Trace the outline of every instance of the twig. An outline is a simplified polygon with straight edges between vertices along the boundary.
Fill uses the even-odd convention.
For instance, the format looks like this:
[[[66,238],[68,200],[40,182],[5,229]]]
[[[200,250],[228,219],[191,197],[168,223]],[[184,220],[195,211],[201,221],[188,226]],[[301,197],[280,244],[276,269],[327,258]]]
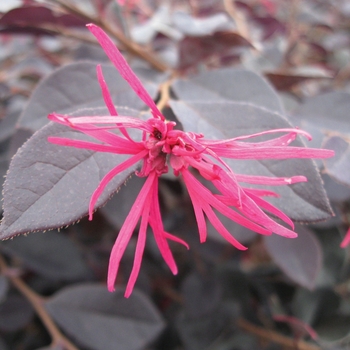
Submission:
[[[241,329],[250,333],[254,334],[260,338],[268,341],[276,343],[287,349],[298,350],[321,350],[321,348],[315,345],[308,343],[304,341],[297,341],[295,340],[280,334],[274,331],[263,328],[249,322],[243,319],[238,319],[238,325]]]
[[[76,346],[69,341],[61,332],[56,325],[44,307],[45,299],[41,296],[32,290],[21,278],[16,276],[11,272],[4,259],[0,255],[0,267],[1,273],[9,279],[12,283],[27,299],[31,304],[39,317],[52,338],[52,345],[59,345],[63,346],[67,350],[79,350]]]
[[[223,0],[224,6],[226,11],[234,20],[237,26],[237,30],[238,32],[242,37],[250,42],[250,38],[248,26],[246,22],[246,20],[242,13],[238,11],[236,6],[233,0]]]
[[[91,22],[99,26],[110,34],[115,38],[122,44],[124,49],[125,49],[134,55],[140,57],[152,65],[156,69],[163,72],[168,70],[168,67],[157,58],[153,52],[146,50],[140,46],[124,36],[124,34],[109,25],[107,22],[100,18],[93,17],[85,13],[78,8],[71,4],[66,3],[64,0],[49,0],[52,2],[60,5],[62,9],[66,10],[67,12],[75,15],[90,23]]]
[[[166,81],[160,86],[160,98],[157,104],[158,109],[161,111],[167,104],[170,98],[170,94],[169,91],[171,83],[171,79]]]
[[[261,339],[281,345],[284,349],[299,350],[321,350],[321,348],[316,345],[300,340],[298,341],[289,337],[282,335],[275,331],[269,330],[251,323],[242,318],[238,318],[237,323],[238,327],[247,332],[251,333],[255,335]],[[184,303],[183,296],[178,292],[169,286],[162,285],[161,290],[165,295],[175,302],[181,305]]]

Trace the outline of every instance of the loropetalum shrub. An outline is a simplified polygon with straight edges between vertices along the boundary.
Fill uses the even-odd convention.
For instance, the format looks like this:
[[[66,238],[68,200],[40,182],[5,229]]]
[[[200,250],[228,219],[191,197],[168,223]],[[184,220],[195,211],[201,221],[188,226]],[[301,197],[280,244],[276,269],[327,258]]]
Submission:
[[[162,256],[174,275],[178,273],[177,267],[167,241],[172,240],[189,248],[188,244],[181,239],[165,231],[162,223],[158,195],[158,182],[161,175],[168,172],[168,164],[172,168],[175,175],[181,177],[185,184],[192,202],[197,223],[201,243],[205,242],[207,237],[206,217],[219,233],[234,246],[241,250],[248,249],[235,239],[220,221],[213,209],[245,227],[263,235],[277,234],[289,238],[295,238],[297,234],[274,220],[264,212],[268,212],[280,219],[293,229],[294,225],[290,218],[275,206],[262,198],[266,196],[279,196],[274,191],[244,187],[240,183],[283,186],[307,181],[306,176],[272,177],[238,174],[233,171],[223,158],[242,159],[328,158],[334,156],[334,151],[293,146],[289,146],[299,134],[311,139],[309,134],[298,129],[288,128],[273,129],[223,140],[212,139],[209,132],[208,136],[194,132],[175,129],[176,123],[172,121],[167,121],[112,41],[99,27],[91,24],[87,26],[95,36],[104,50],[119,72],[137,94],[150,108],[152,116],[145,120],[128,116],[119,116],[113,103],[100,66],[97,66],[97,75],[110,116],[90,116],[72,117],[54,113],[49,115],[50,120],[64,125],[94,138],[103,144],[60,137],[49,137],[48,141],[55,144],[117,154],[130,155],[128,159],[115,166],[103,178],[91,197],[89,208],[89,219],[92,220],[96,202],[111,179],[141,161],[141,169],[136,171],[136,175],[147,178],[119,233],[111,253],[108,276],[108,289],[113,292],[116,277],[122,256],[138,222],[140,222],[134,262],[125,295],[130,296],[139,272],[146,241],[146,233],[148,225],[152,228],[154,237]],[[196,178],[191,169],[197,170],[203,179],[209,180],[218,192],[214,194]],[[263,141],[252,143],[244,140],[272,134],[283,135]],[[128,133],[129,129],[142,131],[142,136],[134,139]]]
[[[346,149],[343,138],[332,136],[322,145],[317,134],[310,149],[306,143],[312,140],[311,133],[303,130],[303,115],[313,114],[301,106],[295,118],[288,119],[276,91],[260,75],[243,69],[223,68],[194,75],[172,76],[157,73],[137,64],[132,68],[107,34],[96,24],[87,24],[88,28],[112,63],[78,62],[56,70],[37,86],[19,122],[19,129],[31,135],[14,156],[10,164],[3,190],[3,218],[0,229],[1,238],[14,240],[4,242],[1,249],[6,257],[20,257],[28,268],[54,281],[105,280],[105,265],[94,264],[97,255],[110,253],[106,287],[87,283],[59,288],[49,300],[39,299],[48,314],[78,344],[87,349],[114,349],[116,342],[123,349],[143,349],[157,339],[154,349],[175,348],[179,342],[188,349],[204,349],[218,341],[218,349],[239,348],[260,348],[254,339],[238,339],[231,322],[242,316],[254,323],[259,312],[244,298],[252,292],[270,315],[270,296],[265,283],[259,284],[252,274],[248,279],[242,271],[249,270],[249,263],[241,269],[219,263],[223,255],[218,256],[214,250],[225,241],[235,248],[233,255],[249,257],[250,251],[258,249],[269,256],[285,274],[282,283],[299,285],[292,298],[287,290],[286,315],[272,315],[273,321],[289,324],[296,338],[305,333],[317,341],[317,334],[308,324],[317,324],[319,306],[335,297],[325,294],[325,283],[340,266],[339,259],[335,259],[335,268],[321,272],[328,277],[319,282],[323,249],[325,260],[332,259],[332,252],[327,253],[328,239],[292,222],[314,223],[334,216],[318,169],[324,169],[341,183],[346,183],[338,167]],[[118,233],[110,252],[110,245],[101,242],[95,255],[85,249],[85,257],[93,268],[88,268],[73,241],[79,236],[82,225],[94,228],[97,236],[105,223],[100,216],[109,218],[109,223],[118,227]],[[169,313],[169,299],[182,305],[162,340],[159,336],[166,325],[160,312]],[[135,1],[118,1],[128,12],[137,7]],[[32,254],[41,253],[42,264],[22,248],[33,244]],[[350,241],[350,230],[336,247],[346,248]],[[88,327],[102,330],[102,324],[106,335],[99,337],[88,331]],[[66,338],[53,333],[53,348]],[[64,229],[86,217],[91,221],[71,226],[66,236]],[[170,283],[162,259],[175,277]],[[303,314],[312,299],[315,311]],[[172,198],[177,197],[170,210],[165,197]],[[45,267],[45,255],[52,255],[52,260]],[[213,25],[225,27],[216,16]],[[67,257],[60,259],[55,258],[56,250]],[[70,343],[64,340],[65,349],[74,349]],[[220,338],[225,332],[236,336]],[[12,143],[21,143],[21,134]],[[24,239],[15,236],[33,233]],[[185,200],[179,204],[179,192]],[[57,230],[50,233],[31,232]],[[1,260],[2,270],[7,265]],[[317,286],[316,293],[309,292]]]

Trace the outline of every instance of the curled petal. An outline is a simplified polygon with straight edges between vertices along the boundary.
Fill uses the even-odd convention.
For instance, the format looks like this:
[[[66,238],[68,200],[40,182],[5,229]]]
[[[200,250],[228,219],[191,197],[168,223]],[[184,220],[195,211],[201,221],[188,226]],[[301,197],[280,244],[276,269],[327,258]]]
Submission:
[[[189,250],[189,246],[188,243],[178,237],[167,232],[164,232],[164,236],[165,236],[167,240],[168,239],[183,245],[184,246]]]

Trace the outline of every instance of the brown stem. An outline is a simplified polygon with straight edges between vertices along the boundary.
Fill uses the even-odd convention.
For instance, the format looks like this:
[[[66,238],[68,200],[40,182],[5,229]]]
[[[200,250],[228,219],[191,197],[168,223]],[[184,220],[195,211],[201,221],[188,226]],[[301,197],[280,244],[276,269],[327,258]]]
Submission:
[[[78,8],[71,4],[69,4],[63,0],[49,0],[52,2],[60,5],[62,9],[83,19],[84,21],[91,22],[99,26],[110,34],[119,41],[122,45],[124,49],[137,56],[143,59],[152,65],[156,69],[160,71],[167,71],[168,67],[156,57],[154,53],[148,50],[146,50],[139,45],[131,41],[127,38],[118,30],[112,27],[104,20],[100,18],[93,17],[85,13]]]
[[[236,6],[234,2],[234,0],[223,0],[224,6],[227,13],[232,17],[236,24],[238,33],[244,38],[250,42],[250,38],[248,26],[246,22],[246,20],[243,14],[239,11],[238,11]]]
[[[170,98],[170,93],[169,91],[171,83],[171,79],[169,80],[164,82],[160,87],[160,98],[157,104],[158,109],[161,111],[167,104]]]
[[[301,340],[292,339],[292,338],[282,335],[275,331],[269,330],[251,323],[240,317],[237,322],[238,327],[247,332],[254,334],[262,340],[275,343],[281,345],[284,349],[299,350],[321,350],[321,348],[313,344],[311,344]],[[181,294],[169,286],[162,285],[161,290],[165,295],[178,304],[183,305],[183,298]]]
[[[39,317],[52,338],[52,345],[63,345],[66,350],[79,350],[76,346],[69,341],[61,332],[56,325],[44,307],[45,299],[41,296],[32,290],[20,277],[16,276],[11,272],[4,259],[0,255],[0,269],[3,275],[7,277],[12,283],[26,298],[31,304]]]
[[[322,350],[318,346],[308,343],[304,341],[297,341],[288,337],[282,335],[274,331],[263,328],[249,322],[243,319],[238,319],[238,326],[243,330],[253,334],[264,340],[276,343],[287,349],[308,350]]]

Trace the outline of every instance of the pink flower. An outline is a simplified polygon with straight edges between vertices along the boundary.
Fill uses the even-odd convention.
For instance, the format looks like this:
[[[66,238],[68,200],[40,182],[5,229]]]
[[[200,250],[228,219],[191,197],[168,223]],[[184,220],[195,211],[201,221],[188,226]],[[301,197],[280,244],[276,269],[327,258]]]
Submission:
[[[168,241],[172,240],[188,247],[187,243],[165,231],[162,222],[158,198],[158,178],[171,167],[176,176],[180,176],[186,184],[192,202],[199,231],[200,241],[205,242],[207,235],[206,217],[222,236],[238,249],[243,250],[247,249],[235,239],[220,221],[215,211],[219,212],[237,223],[263,235],[275,233],[288,238],[296,237],[293,223],[288,216],[265,200],[263,196],[277,196],[275,192],[242,187],[240,183],[274,185],[287,185],[308,180],[303,176],[295,176],[288,178],[276,178],[235,174],[222,158],[245,159],[327,158],[333,156],[333,151],[288,146],[299,135],[311,138],[306,132],[296,129],[276,129],[225,140],[207,140],[203,135],[175,130],[175,122],[167,121],[112,41],[99,27],[89,23],[88,28],[95,36],[106,53],[121,75],[150,109],[153,117],[147,120],[118,115],[111,98],[100,67],[97,67],[97,75],[110,116],[91,116],[71,117],[54,113],[47,116],[50,120],[63,124],[95,138],[101,143],[96,143],[50,136],[49,141],[56,144],[88,149],[96,151],[131,155],[127,160],[117,165],[104,177],[91,197],[89,208],[89,219],[91,220],[96,202],[110,180],[119,173],[136,163],[141,162],[141,168],[136,174],[147,179],[121,229],[111,252],[108,275],[108,289],[113,292],[116,277],[122,256],[137,224],[140,220],[140,225],[133,268],[126,289],[126,298],[131,294],[139,272],[146,239],[146,232],[148,225],[152,228],[155,240],[163,257],[173,274],[178,272]],[[196,169],[203,178],[212,182],[218,193],[214,194],[197,179],[190,169]],[[267,141],[251,143],[245,141],[256,136],[279,134]],[[133,139],[128,132],[132,129],[139,130],[143,134],[140,140]],[[290,228],[285,227],[272,219],[266,212],[271,213],[286,223]]]

